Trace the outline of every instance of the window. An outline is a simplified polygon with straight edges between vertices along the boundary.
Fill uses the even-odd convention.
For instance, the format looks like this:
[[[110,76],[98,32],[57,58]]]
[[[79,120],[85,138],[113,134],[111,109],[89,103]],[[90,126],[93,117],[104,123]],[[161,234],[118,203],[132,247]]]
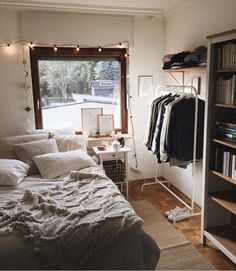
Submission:
[[[123,132],[127,132],[126,86],[126,49],[104,49],[100,52],[96,49],[88,48],[90,49],[81,48],[78,52],[73,48],[61,48],[60,46],[56,52],[53,48],[35,47],[30,50],[34,101],[35,116],[36,128],[42,128],[46,129],[61,128],[71,123],[78,131],[82,131],[81,108],[94,108],[96,107],[103,108],[103,114],[114,114],[114,119],[115,129]]]

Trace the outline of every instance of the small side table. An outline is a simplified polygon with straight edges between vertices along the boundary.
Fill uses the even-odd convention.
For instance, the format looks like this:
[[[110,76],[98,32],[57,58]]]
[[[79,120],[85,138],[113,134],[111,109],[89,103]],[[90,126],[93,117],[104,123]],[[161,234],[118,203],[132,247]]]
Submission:
[[[121,184],[121,186],[122,188],[124,183],[126,186],[126,197],[128,200],[129,192],[129,187],[128,168],[128,154],[131,150],[130,149],[125,147],[121,148],[116,151],[115,151],[110,147],[109,149],[109,147],[105,150],[102,151],[97,148],[98,147],[93,147],[93,151],[94,151],[96,156],[98,156],[100,165],[104,166],[104,161],[110,161],[119,160],[123,161],[123,162],[125,166],[125,179],[121,181],[116,181],[113,183],[117,184]]]

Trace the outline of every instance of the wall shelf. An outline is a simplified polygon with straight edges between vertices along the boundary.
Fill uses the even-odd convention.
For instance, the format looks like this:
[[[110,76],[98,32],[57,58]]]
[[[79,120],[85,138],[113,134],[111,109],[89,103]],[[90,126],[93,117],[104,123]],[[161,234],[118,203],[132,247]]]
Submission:
[[[207,66],[205,65],[203,66],[193,67],[183,68],[169,69],[165,69],[162,71],[167,72],[184,72],[193,71],[197,71],[206,70]]]
[[[113,140],[117,137],[107,136],[100,136],[96,137],[90,137],[86,138],[87,142],[91,142],[102,141],[108,141]],[[132,139],[133,137],[132,135],[128,134],[121,134],[120,136],[125,138],[123,139]]]
[[[205,64],[204,66],[192,67],[184,68],[168,69],[163,69],[164,72],[169,74],[178,84],[179,85],[184,85],[185,81],[185,72],[189,72],[202,71],[206,71],[207,66]],[[174,73],[182,73],[182,82],[178,82],[180,81],[175,77]]]

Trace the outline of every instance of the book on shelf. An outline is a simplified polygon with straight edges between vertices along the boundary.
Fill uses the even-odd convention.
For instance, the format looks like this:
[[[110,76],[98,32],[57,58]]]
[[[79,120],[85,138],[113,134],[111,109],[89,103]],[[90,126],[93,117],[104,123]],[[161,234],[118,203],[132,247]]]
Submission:
[[[226,176],[236,179],[236,154],[233,152],[228,150],[222,149],[224,148],[217,147],[215,150],[215,162],[214,169],[217,171],[222,173]]]
[[[236,137],[234,137],[230,134],[220,134],[217,136],[221,139],[228,141],[232,143],[236,143]]]
[[[233,123],[216,122],[216,133],[218,138],[223,139],[229,141],[233,143],[236,143],[236,125]]]
[[[222,122],[218,121],[217,120],[216,125],[221,125],[225,127],[231,128],[236,130],[236,123],[228,122]]]
[[[234,136],[236,136],[236,130],[231,128],[220,126],[218,126],[217,131],[220,133],[225,134],[223,133],[228,133]]]
[[[235,105],[236,103],[236,74],[232,74],[234,75],[229,75],[221,76],[217,79],[216,84],[216,103],[224,104],[229,105]]]
[[[230,41],[226,43],[222,45],[222,44],[218,46],[217,51],[217,69],[236,69],[236,45],[235,41]]]

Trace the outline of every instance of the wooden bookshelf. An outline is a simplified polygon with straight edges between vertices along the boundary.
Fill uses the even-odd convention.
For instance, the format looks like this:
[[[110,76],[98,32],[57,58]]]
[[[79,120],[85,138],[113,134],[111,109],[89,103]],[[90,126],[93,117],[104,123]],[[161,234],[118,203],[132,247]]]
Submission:
[[[230,225],[226,225],[215,227],[209,228],[205,231],[205,235],[218,247],[226,254],[228,255],[231,260],[235,262],[236,248],[236,229],[233,225],[229,224]]]
[[[227,108],[232,109],[236,109],[236,106],[234,105],[220,104],[216,103],[215,106],[218,107]]]
[[[210,198],[222,206],[235,215],[236,215],[236,191],[231,191],[232,190],[228,191],[224,191],[212,193],[210,194]]]
[[[232,143],[228,141],[219,139],[213,139],[214,142],[228,147],[236,149],[236,143]]]
[[[211,137],[218,134],[218,130],[217,122],[230,123],[235,119],[235,112],[236,106],[233,102],[236,97],[234,90],[236,69],[226,68],[227,67],[233,67],[236,56],[236,29],[229,32],[221,33],[210,37],[208,49],[208,77],[206,97],[206,109],[205,111],[206,117],[204,145],[205,145],[203,166],[204,186],[203,191],[204,195],[201,234],[201,242],[205,245],[207,239],[213,242],[215,246],[219,249],[236,264],[236,180],[225,175],[221,172],[213,170],[213,165],[219,161],[225,170],[234,169],[232,163],[235,159],[232,155],[236,153],[236,144],[227,140]]]

